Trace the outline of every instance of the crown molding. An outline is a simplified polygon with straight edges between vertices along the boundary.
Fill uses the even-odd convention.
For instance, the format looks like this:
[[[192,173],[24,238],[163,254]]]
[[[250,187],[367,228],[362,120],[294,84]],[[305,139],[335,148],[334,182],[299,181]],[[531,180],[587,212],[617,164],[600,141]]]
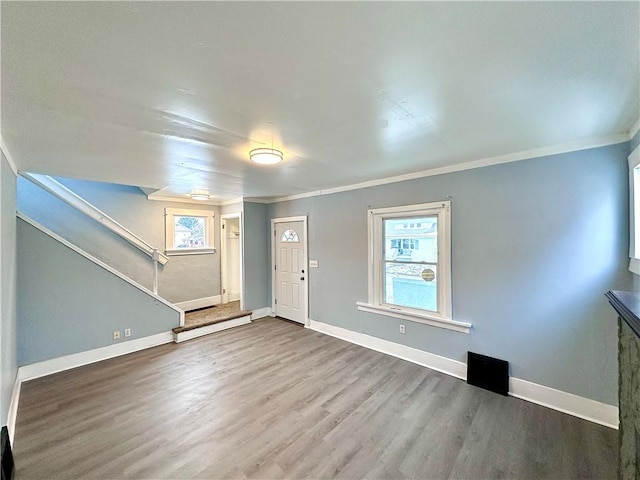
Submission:
[[[194,200],[189,198],[166,195],[161,195],[147,194],[146,196],[148,200],[157,201],[179,203],[185,203],[195,205],[203,205],[218,206],[222,205],[222,202],[217,200]]]
[[[239,197],[226,200],[219,200],[211,199],[202,201],[193,199],[186,197],[182,197],[167,195],[160,195],[152,193],[148,193],[144,192],[148,200],[168,202],[185,203],[197,205],[225,206],[243,202],[243,198]]]
[[[273,198],[251,197],[245,197],[241,199],[243,200],[243,202],[266,204],[276,203],[278,200],[277,198]]]
[[[223,201],[218,205],[222,206],[226,206],[244,202],[243,201],[243,197],[237,197],[237,198]]]
[[[615,134],[603,137],[599,137],[546,147],[475,160],[458,164],[430,169],[412,173],[378,179],[349,185],[270,199],[264,199],[269,203],[275,203],[337,193],[417,179],[502,164],[583,150],[622,143],[628,141],[628,134]]]
[[[10,167],[15,175],[18,176],[19,172],[19,171],[1,135],[0,136],[0,148],[2,151]]]

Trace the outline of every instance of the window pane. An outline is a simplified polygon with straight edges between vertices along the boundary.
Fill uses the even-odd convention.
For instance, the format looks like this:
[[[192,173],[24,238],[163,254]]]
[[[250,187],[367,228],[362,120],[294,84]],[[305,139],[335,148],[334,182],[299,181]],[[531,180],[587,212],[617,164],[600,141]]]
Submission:
[[[437,262],[437,216],[410,218],[384,219],[383,223],[384,231],[384,250],[385,260],[403,261],[412,262]],[[407,223],[409,219],[412,223]],[[413,224],[413,228],[409,227]]]
[[[180,216],[174,216],[174,248],[202,248],[206,247],[205,226],[205,217]]]
[[[437,269],[436,265],[402,264],[385,262],[384,269],[384,293],[385,303],[400,306],[415,308],[437,312]]]
[[[294,243],[299,242],[299,237],[296,231],[295,231],[291,229],[286,229],[282,234],[280,240],[280,242],[290,242]]]

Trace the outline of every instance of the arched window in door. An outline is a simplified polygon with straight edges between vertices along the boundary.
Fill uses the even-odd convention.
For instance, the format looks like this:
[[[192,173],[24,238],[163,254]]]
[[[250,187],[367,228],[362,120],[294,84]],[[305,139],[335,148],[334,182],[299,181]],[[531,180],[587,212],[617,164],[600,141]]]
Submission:
[[[296,231],[295,231],[291,229],[286,229],[282,234],[280,240],[282,242],[294,243],[298,243],[299,241],[299,237]]]

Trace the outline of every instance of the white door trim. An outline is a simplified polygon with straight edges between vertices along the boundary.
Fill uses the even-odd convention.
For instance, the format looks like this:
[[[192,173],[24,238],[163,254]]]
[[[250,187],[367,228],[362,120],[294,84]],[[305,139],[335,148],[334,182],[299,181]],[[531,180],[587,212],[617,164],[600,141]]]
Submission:
[[[221,271],[221,304],[228,300],[228,294],[222,293],[227,289],[228,291],[228,285],[226,285],[228,277],[226,261],[227,248],[226,241],[226,235],[223,231],[222,225],[229,219],[237,218],[239,222],[239,226],[240,236],[239,240],[240,244],[239,252],[240,262],[240,307],[242,311],[244,308],[244,291],[243,287],[244,283],[244,254],[243,243],[244,234],[243,230],[242,211],[220,215],[221,249],[220,261]]]
[[[305,283],[303,289],[303,303],[304,323],[305,327],[309,327],[310,323],[308,313],[309,280],[308,261],[308,246],[309,242],[308,235],[308,222],[306,214],[305,216],[298,216],[274,218],[271,219],[271,230],[270,234],[271,242],[271,274],[272,279],[271,283],[272,297],[272,312],[276,313],[276,306],[275,302],[276,296],[276,273],[275,269],[276,257],[276,243],[275,238],[276,224],[280,223],[302,221],[304,234],[303,263],[305,271]]]

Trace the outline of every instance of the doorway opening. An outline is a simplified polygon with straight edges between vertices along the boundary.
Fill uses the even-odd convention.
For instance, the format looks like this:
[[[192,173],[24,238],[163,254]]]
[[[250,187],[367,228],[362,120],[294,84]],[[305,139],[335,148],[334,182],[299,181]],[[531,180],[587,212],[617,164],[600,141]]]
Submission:
[[[243,310],[242,277],[242,246],[241,213],[235,213],[233,214],[226,214],[221,216],[221,304],[229,309],[233,307],[239,311]]]

